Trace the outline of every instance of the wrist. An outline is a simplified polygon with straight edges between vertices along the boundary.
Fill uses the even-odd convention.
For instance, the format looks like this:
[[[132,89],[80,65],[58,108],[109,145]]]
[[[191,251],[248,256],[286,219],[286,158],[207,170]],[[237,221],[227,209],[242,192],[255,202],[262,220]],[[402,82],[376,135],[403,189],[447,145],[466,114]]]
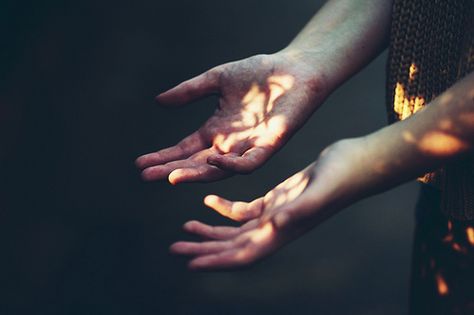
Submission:
[[[332,83],[331,74],[328,70],[322,57],[318,52],[305,50],[290,46],[289,46],[273,54],[273,56],[284,61],[298,76],[303,81],[305,82],[310,89],[316,91],[325,98],[335,90],[336,86]]]
[[[367,170],[371,162],[368,158],[366,148],[366,141],[365,137],[357,137],[359,138],[342,139],[332,144],[322,151],[316,163],[313,171],[320,194],[319,198],[322,202],[321,207],[337,208],[340,209],[365,197],[371,189],[372,180],[371,175]]]
[[[324,82],[328,94],[330,94],[336,89],[351,75],[349,67],[341,66],[347,62],[342,60],[341,59],[341,53],[333,50],[325,45],[313,45],[317,47],[301,47],[295,44],[291,44],[278,52],[293,62],[298,64],[312,71],[313,75],[318,76],[320,80]]]

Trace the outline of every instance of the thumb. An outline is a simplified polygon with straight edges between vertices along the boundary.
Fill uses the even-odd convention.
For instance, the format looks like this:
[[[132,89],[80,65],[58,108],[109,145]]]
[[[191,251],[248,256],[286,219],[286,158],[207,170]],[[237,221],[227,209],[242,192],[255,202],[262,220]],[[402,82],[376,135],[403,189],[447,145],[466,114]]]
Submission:
[[[183,82],[171,89],[156,96],[156,101],[163,105],[179,106],[199,99],[212,94],[218,93],[219,89],[219,83],[217,70],[212,69],[193,78]]]
[[[273,152],[272,148],[266,147],[261,146],[259,147],[254,147],[248,150],[241,156],[237,156],[233,154],[229,154],[223,155],[217,154],[209,156],[207,160],[207,163],[218,167],[224,170],[231,171],[243,174],[249,173],[253,171],[262,165],[265,161],[269,159]]]

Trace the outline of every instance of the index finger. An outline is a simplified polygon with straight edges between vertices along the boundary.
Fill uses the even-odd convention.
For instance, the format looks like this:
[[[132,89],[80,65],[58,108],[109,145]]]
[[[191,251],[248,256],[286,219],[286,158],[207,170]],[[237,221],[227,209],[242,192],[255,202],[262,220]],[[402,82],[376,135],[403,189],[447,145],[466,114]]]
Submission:
[[[159,151],[143,155],[137,158],[135,162],[138,168],[142,169],[151,166],[160,165],[172,161],[184,159],[205,148],[206,144],[204,140],[200,135],[198,131],[196,131],[179,142],[177,145],[160,150]]]

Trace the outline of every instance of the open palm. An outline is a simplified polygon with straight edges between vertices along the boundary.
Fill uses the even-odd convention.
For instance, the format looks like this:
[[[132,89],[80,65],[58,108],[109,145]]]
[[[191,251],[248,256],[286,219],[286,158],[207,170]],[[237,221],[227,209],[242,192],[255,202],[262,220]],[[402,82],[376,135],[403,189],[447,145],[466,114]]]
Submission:
[[[292,62],[288,58],[278,54],[272,55],[260,55],[216,67],[157,96],[157,102],[166,105],[181,105],[212,94],[219,94],[219,102],[216,110],[203,126],[174,146],[139,157],[135,163],[142,171],[142,177],[146,180],[156,180],[166,178],[172,183],[195,181],[211,181],[220,179],[235,173],[248,173],[259,167],[275,153],[307,119],[325,96],[323,85],[317,78],[314,68]]]
[[[214,195],[207,196],[204,201],[208,207],[231,219],[242,222],[242,226],[212,226],[196,221],[189,221],[183,226],[186,231],[202,237],[203,241],[191,242],[176,242],[170,247],[173,253],[192,257],[188,267],[193,269],[206,270],[226,269],[247,266],[267,256],[304,233],[346,206],[358,200],[364,193],[368,186],[363,179],[363,174],[357,167],[358,161],[365,158],[363,139],[351,139],[337,142],[324,150],[316,162],[281,183],[262,197],[249,202],[233,202]]]
[[[212,226],[196,221],[188,221],[183,228],[188,232],[202,237],[206,240],[202,242],[176,242],[170,247],[173,254],[188,255],[193,257],[189,265],[191,269],[224,269],[242,267],[270,254],[289,240],[291,235],[295,236],[299,231],[289,224],[293,210],[300,209],[306,202],[306,198],[303,193],[312,182],[311,170],[309,169],[294,175],[276,187],[264,196],[251,202],[233,202],[214,195],[207,196],[204,201],[206,205],[223,215],[244,224],[239,227],[225,226]]]

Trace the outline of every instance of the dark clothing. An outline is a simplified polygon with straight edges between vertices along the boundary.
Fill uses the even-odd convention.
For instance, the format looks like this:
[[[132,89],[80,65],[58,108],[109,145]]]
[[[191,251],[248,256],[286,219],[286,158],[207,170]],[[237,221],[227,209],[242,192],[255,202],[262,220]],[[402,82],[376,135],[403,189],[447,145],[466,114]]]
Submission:
[[[474,280],[474,220],[464,221],[449,219],[439,210],[440,198],[440,191],[423,183],[416,211],[417,220],[415,238],[413,250],[413,262],[410,298],[411,302],[410,314],[474,314],[474,291],[472,287]]]

